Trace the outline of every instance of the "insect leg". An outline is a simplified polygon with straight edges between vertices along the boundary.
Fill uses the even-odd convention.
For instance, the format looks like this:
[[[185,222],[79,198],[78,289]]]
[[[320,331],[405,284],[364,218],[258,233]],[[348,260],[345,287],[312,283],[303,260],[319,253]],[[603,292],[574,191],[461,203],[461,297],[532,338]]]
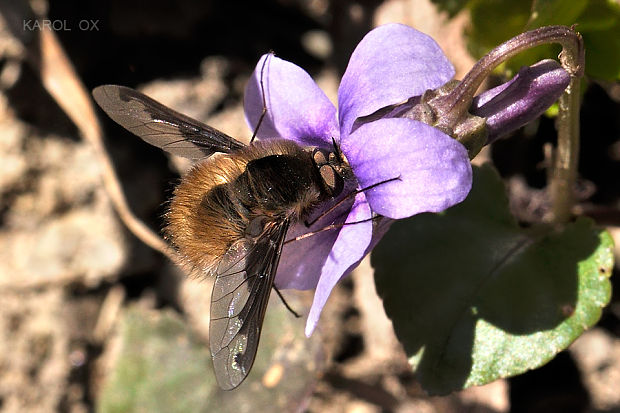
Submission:
[[[272,285],[273,289],[274,289],[284,305],[296,318],[300,318],[301,317],[297,312],[292,309],[283,296],[279,290],[275,285]]]
[[[358,221],[352,222],[347,222],[340,224],[332,224],[324,227],[318,230],[307,233],[286,241],[283,243],[286,244],[294,241],[298,241],[318,234],[330,230],[340,228],[347,225],[353,225],[366,222],[371,221],[382,218],[384,217],[380,215],[377,215],[370,218]]]
[[[268,56],[265,59],[261,68],[260,82],[260,86],[263,106],[261,114],[257,123],[256,127],[253,132],[252,136],[250,140],[251,145],[257,134],[261,124],[267,111],[264,84],[263,80],[265,67],[268,59],[274,55],[274,51],[270,51]]]
[[[342,203],[358,194],[358,193],[367,191],[380,185],[396,180],[400,180],[400,176],[398,177],[392,178],[373,184],[361,189],[353,191],[347,195],[338,202],[328,209],[310,221],[304,221],[305,226],[308,227],[312,226],[316,222],[330,213],[343,204]]]

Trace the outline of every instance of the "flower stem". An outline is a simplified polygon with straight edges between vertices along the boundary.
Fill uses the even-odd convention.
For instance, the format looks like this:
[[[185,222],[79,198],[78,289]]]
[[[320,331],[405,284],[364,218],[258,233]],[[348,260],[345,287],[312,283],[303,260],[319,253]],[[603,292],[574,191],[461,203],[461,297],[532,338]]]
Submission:
[[[574,186],[576,178],[579,152],[579,144],[580,138],[579,134],[580,78],[573,75],[569,85],[559,100],[559,113],[555,123],[558,133],[558,141],[551,168],[549,188],[552,202],[552,221],[557,224],[565,223],[570,219],[571,211],[574,201]]]
[[[442,113],[436,113],[439,121],[435,126],[450,129],[461,116],[468,111],[473,97],[482,83],[498,65],[511,58],[523,51],[543,44],[558,43],[562,46],[563,50],[559,57],[563,67],[573,76],[581,76],[583,72],[584,51],[581,36],[571,28],[564,26],[546,26],[520,34],[496,47],[476,63],[463,79],[450,93],[436,98],[433,106],[439,107]]]
[[[472,99],[480,85],[498,65],[523,51],[543,44],[558,43],[563,47],[558,60],[571,77],[569,85],[559,100],[560,111],[557,119],[558,143],[552,166],[549,185],[552,201],[553,223],[561,224],[568,221],[573,203],[573,191],[577,168],[579,144],[579,93],[580,79],[584,72],[585,58],[582,36],[572,28],[565,26],[546,26],[520,34],[496,47],[476,63],[472,69],[456,87],[445,94],[435,97],[430,102],[435,109],[438,121],[434,126],[449,132],[453,130],[458,121],[468,112]]]

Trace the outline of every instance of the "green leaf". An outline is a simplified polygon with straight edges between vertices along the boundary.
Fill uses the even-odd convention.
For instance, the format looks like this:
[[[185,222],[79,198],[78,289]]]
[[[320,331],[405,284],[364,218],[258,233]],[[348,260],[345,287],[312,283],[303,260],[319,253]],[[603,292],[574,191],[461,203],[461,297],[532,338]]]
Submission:
[[[586,49],[586,72],[591,76],[609,81],[613,81],[620,80],[620,23],[616,23],[614,27],[608,30],[589,32],[583,36]]]
[[[474,0],[468,3],[471,19],[471,24],[467,31],[469,50],[474,57],[479,58],[504,41],[525,31],[546,25],[576,25],[576,29],[583,35],[586,51],[586,75],[610,81],[620,80],[620,6],[614,0],[576,0],[568,2],[564,0],[540,0],[517,2],[510,0]],[[525,65],[529,65],[546,58],[556,59],[561,49],[556,45],[542,45],[518,54],[500,67],[509,77]]]
[[[178,314],[170,310],[156,311],[134,306],[125,311],[120,323],[117,341],[118,348],[111,360],[101,393],[97,401],[97,411],[104,413],[126,412],[239,412],[282,411],[302,406],[314,384],[317,373],[324,365],[320,344],[320,335],[315,333],[310,339],[306,338],[303,331],[304,323],[292,316],[273,293],[264,323],[260,346],[254,366],[247,379],[236,390],[222,391],[216,383],[207,343],[196,338]],[[287,294],[287,301],[296,308],[302,307],[298,299]]]
[[[610,30],[620,19],[620,4],[615,4],[614,0],[590,0],[588,7],[578,18],[578,30],[587,32],[593,31]]]
[[[440,10],[448,12],[449,16],[452,17],[462,10],[466,5],[469,0],[431,0],[433,4],[435,4]]]
[[[589,219],[579,219],[558,232],[549,228],[530,230],[520,228],[510,214],[503,184],[491,165],[475,169],[473,190],[465,201],[441,214],[426,214],[396,222],[372,254],[377,289],[384,302],[385,309],[423,387],[432,394],[441,394],[519,374],[543,365],[571,343],[586,329],[596,323],[611,294],[609,278],[613,265],[613,243],[608,233],[595,227]]]
[[[586,73],[591,76],[609,81],[620,80],[620,5],[604,0],[591,0],[590,7],[579,17],[577,29],[582,32],[586,51]]]
[[[585,9],[588,4],[589,0],[571,0],[571,2],[566,2],[566,0],[534,0],[533,2],[529,21],[524,30],[529,30],[548,25],[570,25],[575,23],[578,17]]]
[[[527,23],[530,15],[530,4],[526,1],[500,0],[476,0],[470,4],[470,17],[471,23],[467,30],[468,40],[468,46],[473,56],[479,58],[491,50],[491,49],[521,32]]]

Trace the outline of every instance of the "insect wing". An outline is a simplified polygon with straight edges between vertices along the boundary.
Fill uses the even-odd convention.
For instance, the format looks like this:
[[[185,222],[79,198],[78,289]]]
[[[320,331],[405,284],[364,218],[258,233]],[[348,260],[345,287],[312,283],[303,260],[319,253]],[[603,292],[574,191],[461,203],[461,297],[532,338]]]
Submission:
[[[221,132],[214,128],[171,109],[133,89],[115,85],[103,85],[94,89],[92,93],[99,106],[116,122],[148,143],[158,147],[172,154],[191,159],[198,159],[210,156],[217,151],[227,153],[245,146],[244,144]]]
[[[268,301],[273,284],[285,236],[289,226],[289,220],[267,222],[260,236],[254,239],[243,239],[234,244],[225,255],[218,266],[211,301],[210,338],[210,346],[216,378],[220,387],[226,390],[234,389],[246,378],[253,364],[257,350],[262,326]]]

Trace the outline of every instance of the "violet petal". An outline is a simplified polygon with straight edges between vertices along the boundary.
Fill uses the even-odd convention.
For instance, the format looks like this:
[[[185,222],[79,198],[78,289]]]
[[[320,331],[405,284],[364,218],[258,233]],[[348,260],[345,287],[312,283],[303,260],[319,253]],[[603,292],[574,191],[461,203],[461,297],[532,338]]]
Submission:
[[[328,258],[323,267],[308,317],[305,330],[306,336],[310,336],[315,328],[322,310],[333,288],[354,264],[359,262],[364,256],[372,238],[372,221],[358,222],[371,218],[371,211],[363,193],[357,193],[354,204],[347,218],[348,223],[357,222],[356,224],[346,225],[339,231],[337,239]]]
[[[439,212],[463,200],[470,191],[472,182],[472,171],[467,152],[464,146],[435,128],[418,121],[400,118],[396,119],[381,119],[361,126],[343,143],[342,150],[346,156],[362,188],[396,178],[392,181],[383,183],[364,192],[373,211],[381,215],[395,219],[405,218],[421,212]]]
[[[454,76],[454,68],[435,41],[429,36],[402,24],[386,24],[375,29],[368,33],[357,46],[351,57],[347,68],[342,78],[338,93],[341,140],[350,133],[353,123],[357,117],[368,115],[381,108],[404,101],[411,97],[420,95],[429,89],[434,89],[444,84]]]
[[[517,129],[538,117],[559,98],[570,82],[570,76],[556,60],[543,60],[530,67],[523,67],[513,79],[474,98],[470,111],[474,115],[486,118],[486,122],[488,134],[487,144],[492,142],[498,138]]]
[[[382,238],[387,232],[391,226],[391,224],[397,221],[386,217],[376,217],[373,221],[373,230],[372,237],[371,241],[366,250],[362,258],[351,265],[344,273],[347,274],[354,270],[361,262],[366,255],[370,253],[379,242]]]
[[[283,138],[293,140],[303,146],[311,146],[332,147],[332,137],[338,138],[339,134],[336,115],[336,109],[324,93],[307,73],[297,65],[276,57],[272,54],[266,54],[261,57],[246,87],[244,101],[246,119],[251,128],[255,129],[263,108],[263,103],[260,85],[260,79],[262,74],[267,111],[256,136],[260,138]],[[263,70],[263,62],[268,59],[266,63]]]
[[[324,265],[338,236],[339,229],[335,229],[328,231],[324,231],[303,239],[293,241],[284,245],[278,267],[275,283],[279,289],[287,289],[306,290],[316,288],[318,282]],[[293,240],[298,236],[308,233],[309,231],[303,223],[299,223],[290,229],[287,235],[287,240]]]

